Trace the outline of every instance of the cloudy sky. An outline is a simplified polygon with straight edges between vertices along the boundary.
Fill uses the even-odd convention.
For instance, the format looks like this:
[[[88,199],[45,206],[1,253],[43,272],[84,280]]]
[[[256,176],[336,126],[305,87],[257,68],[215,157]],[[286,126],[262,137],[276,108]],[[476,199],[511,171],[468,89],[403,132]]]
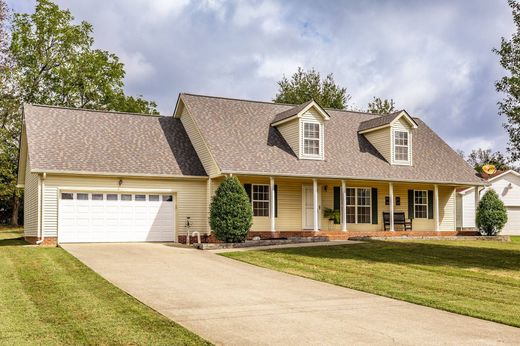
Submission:
[[[69,8],[77,20],[85,20],[94,24],[95,46],[116,53],[126,65],[126,91],[131,94],[139,94],[157,101],[162,114],[171,114],[179,91],[260,100],[271,100],[277,92],[277,81],[284,75],[291,75],[300,65],[306,69],[314,68],[324,75],[333,72],[337,82],[346,87],[352,96],[351,106],[363,110],[372,97],[393,98],[398,106],[423,119],[453,147],[468,152],[478,147],[504,151],[507,146],[507,134],[501,125],[504,120],[498,116],[496,104],[500,97],[495,91],[494,82],[505,73],[498,64],[498,58],[490,51],[499,45],[501,36],[509,37],[514,29],[510,10],[505,0],[427,1],[232,1],[209,0],[201,1],[179,0],[56,0],[62,8]],[[10,7],[19,12],[31,12],[35,5],[33,0],[7,0]]]

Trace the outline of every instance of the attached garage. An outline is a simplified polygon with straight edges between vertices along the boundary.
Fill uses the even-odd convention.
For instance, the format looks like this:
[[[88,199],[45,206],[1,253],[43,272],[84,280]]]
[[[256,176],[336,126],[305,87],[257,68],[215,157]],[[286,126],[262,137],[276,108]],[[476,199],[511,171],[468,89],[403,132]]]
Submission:
[[[505,226],[503,230],[501,232],[502,235],[520,235],[520,207],[516,206],[509,206],[507,207],[508,215],[508,221]]]
[[[83,242],[131,242],[154,241],[175,241],[175,196],[171,194],[141,193],[81,192],[61,191],[59,196],[58,229],[58,243]]]

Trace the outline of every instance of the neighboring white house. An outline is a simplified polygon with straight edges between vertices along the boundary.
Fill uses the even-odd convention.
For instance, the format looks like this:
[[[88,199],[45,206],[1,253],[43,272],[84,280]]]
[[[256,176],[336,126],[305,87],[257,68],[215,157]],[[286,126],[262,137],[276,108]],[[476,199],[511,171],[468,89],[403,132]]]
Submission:
[[[489,186],[482,188],[479,192],[479,198],[483,196],[486,190],[491,188],[495,190],[507,208],[508,214],[508,221],[501,233],[504,235],[520,235],[520,174],[512,170],[510,170],[492,177],[488,179]],[[475,227],[475,188],[468,188],[457,193],[456,207],[457,205],[456,221],[458,229],[466,229]]]

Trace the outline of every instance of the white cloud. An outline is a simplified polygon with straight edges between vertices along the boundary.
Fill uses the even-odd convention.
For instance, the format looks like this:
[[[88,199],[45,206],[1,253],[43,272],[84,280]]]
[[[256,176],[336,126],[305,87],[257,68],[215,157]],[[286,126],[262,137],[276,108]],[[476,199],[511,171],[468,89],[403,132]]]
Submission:
[[[148,11],[151,18],[160,19],[171,16],[175,16],[179,15],[182,11],[190,2],[190,0],[142,0]]]
[[[277,57],[258,55],[253,58],[258,63],[258,67],[256,73],[258,77],[264,78],[268,78],[276,81],[280,80],[282,75],[288,76],[292,75],[297,69],[298,67],[303,65],[301,57]]]
[[[144,80],[152,78],[155,71],[152,65],[147,61],[145,56],[139,52],[126,53],[124,52],[119,54],[120,59],[124,63],[126,72],[125,81],[127,83],[135,83]]]
[[[262,1],[258,2],[250,1],[239,1],[237,4],[233,18],[233,23],[240,27],[251,26],[261,27],[264,32],[273,34],[281,30],[283,25],[282,26],[281,16],[282,8],[278,3],[271,1]]]

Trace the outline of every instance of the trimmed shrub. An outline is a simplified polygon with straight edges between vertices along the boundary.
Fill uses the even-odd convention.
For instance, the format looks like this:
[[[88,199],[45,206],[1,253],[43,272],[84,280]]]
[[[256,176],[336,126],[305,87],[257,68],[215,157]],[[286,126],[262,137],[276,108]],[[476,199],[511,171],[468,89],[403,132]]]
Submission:
[[[497,194],[493,189],[489,189],[484,195],[480,201],[477,208],[476,223],[478,228],[483,235],[495,235],[499,233],[507,222],[507,210]]]
[[[249,198],[244,188],[236,177],[227,177],[220,185],[217,189],[210,206],[210,225],[217,239],[227,242],[241,242],[245,241],[247,234],[251,227],[252,223],[252,210]]]

